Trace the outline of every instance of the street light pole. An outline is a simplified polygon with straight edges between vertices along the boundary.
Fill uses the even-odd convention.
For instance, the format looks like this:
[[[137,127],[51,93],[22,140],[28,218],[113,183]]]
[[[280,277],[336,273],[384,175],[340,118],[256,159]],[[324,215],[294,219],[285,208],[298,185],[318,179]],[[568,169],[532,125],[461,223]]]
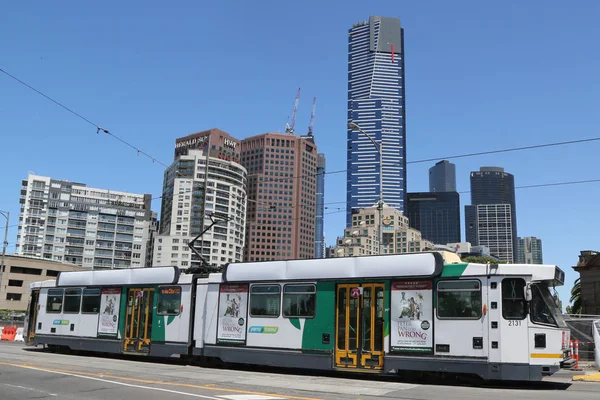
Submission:
[[[7,240],[8,231],[9,223],[10,212],[6,211],[1,211],[0,209],[0,215],[4,216],[6,219],[4,238],[3,244],[2,253],[0,264],[0,293],[3,291],[1,290],[3,271],[5,267],[5,262],[4,264],[5,258],[6,248],[8,243]]]
[[[382,149],[383,145],[383,141],[382,139],[378,145],[375,141],[371,136],[360,128],[357,124],[353,122],[349,122],[348,127],[352,130],[357,130],[362,133],[372,142],[376,149],[379,154],[379,189],[378,212],[378,232],[379,250],[379,254],[383,254],[382,248],[383,246],[383,232],[382,230],[383,220],[383,155]]]

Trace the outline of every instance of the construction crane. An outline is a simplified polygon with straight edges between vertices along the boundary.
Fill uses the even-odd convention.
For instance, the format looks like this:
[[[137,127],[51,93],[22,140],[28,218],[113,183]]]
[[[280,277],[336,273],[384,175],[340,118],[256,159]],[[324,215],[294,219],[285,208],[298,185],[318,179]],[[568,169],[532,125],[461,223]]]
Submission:
[[[314,122],[315,113],[316,107],[316,97],[314,97],[313,102],[312,108],[310,121],[308,131],[308,136],[313,136]]]
[[[286,127],[285,132],[290,134],[294,134],[294,130],[297,112],[299,103],[300,95],[300,88],[298,88],[297,94],[295,100],[294,108],[292,118],[291,125],[287,123],[286,122]]]

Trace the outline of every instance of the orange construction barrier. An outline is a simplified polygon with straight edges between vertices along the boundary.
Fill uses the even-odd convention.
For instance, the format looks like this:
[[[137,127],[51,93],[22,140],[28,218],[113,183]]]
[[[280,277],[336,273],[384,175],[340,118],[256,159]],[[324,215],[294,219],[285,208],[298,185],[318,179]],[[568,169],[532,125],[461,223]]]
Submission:
[[[5,327],[2,332],[1,340],[12,341],[14,341],[16,334],[16,326],[12,327]]]

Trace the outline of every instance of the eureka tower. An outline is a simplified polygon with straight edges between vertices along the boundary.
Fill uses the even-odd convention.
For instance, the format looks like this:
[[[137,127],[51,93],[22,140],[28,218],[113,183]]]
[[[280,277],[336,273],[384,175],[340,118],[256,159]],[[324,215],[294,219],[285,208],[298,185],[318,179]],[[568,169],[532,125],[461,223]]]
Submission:
[[[348,58],[348,123],[352,122],[360,128],[347,129],[347,191],[346,226],[351,225],[353,211],[376,204],[379,199],[379,151],[364,133],[369,135],[378,145],[383,140],[382,152],[383,156],[383,199],[386,204],[401,211],[405,211],[406,182],[405,123],[404,36],[399,19],[373,16],[366,21],[355,24],[349,31]]]

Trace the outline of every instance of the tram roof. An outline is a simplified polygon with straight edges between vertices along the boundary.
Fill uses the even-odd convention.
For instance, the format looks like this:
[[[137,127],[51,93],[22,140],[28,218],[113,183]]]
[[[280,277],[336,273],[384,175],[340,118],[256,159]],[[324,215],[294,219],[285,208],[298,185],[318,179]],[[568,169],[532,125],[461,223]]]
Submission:
[[[60,272],[56,280],[56,287],[77,286],[98,286],[121,285],[147,285],[174,284],[178,283],[180,275],[180,268],[174,267],[130,268],[107,270],[76,271]]]
[[[333,258],[262,262],[229,263],[223,272],[223,281],[228,282],[282,281],[291,280],[344,279],[360,279],[394,277],[400,276],[407,277],[431,277],[439,275],[442,271],[444,263],[442,255],[438,252],[423,253]]]

